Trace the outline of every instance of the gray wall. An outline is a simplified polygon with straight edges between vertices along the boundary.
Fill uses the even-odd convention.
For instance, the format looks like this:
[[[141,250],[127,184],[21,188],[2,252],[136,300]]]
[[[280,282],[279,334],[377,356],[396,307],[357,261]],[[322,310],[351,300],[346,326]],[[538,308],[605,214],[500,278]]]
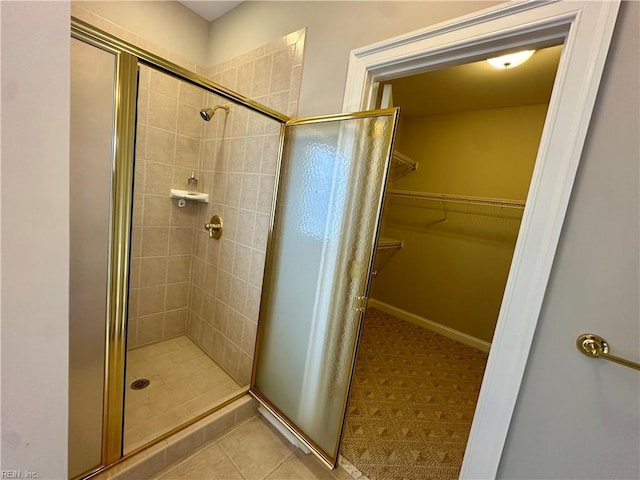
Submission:
[[[70,71],[69,4],[62,2],[1,2],[2,114],[1,216],[2,246],[1,328],[2,378],[1,415],[2,424],[0,468],[35,472],[40,479],[67,478],[68,365],[69,195],[69,97]]]
[[[639,219],[640,215],[639,170],[639,59],[640,3],[630,2],[622,5],[585,147],[523,382],[499,471],[499,478],[516,479],[544,478],[617,479],[640,478],[640,386],[638,372],[612,363],[593,360],[579,354],[574,346],[576,337],[585,332],[599,333],[611,343],[611,352],[637,361],[640,342],[639,320]]]
[[[179,55],[198,65],[207,66],[207,40],[209,32],[209,22],[178,2],[174,1],[77,1],[73,3],[100,16],[105,18],[123,28],[139,35],[143,42],[132,42],[149,49],[148,43],[167,49],[165,55],[169,54],[170,60],[175,61],[171,53]]]
[[[309,1],[272,2],[268,1],[245,2],[212,23],[209,38],[209,65],[214,64],[250,50],[298,29],[307,27],[302,85],[298,113],[300,117],[337,113],[342,109],[349,54],[350,50],[463,15],[500,3],[475,1],[467,2],[420,1],[414,2],[390,1],[381,2]]]

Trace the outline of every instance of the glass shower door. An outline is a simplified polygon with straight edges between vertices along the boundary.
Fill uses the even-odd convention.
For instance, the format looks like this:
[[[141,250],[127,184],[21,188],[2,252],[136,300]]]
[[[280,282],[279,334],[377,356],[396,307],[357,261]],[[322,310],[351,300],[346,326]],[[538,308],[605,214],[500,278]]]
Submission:
[[[69,477],[73,478],[101,465],[103,458],[103,437],[105,352],[107,311],[109,248],[111,205],[111,176],[114,166],[114,154],[113,147],[116,86],[116,58],[114,54],[71,38],[71,107],[70,202],[69,353]]]
[[[279,185],[268,248],[251,392],[301,440],[331,467],[336,463],[357,344],[368,290],[376,236],[398,110],[388,109],[354,114],[290,121],[285,126]]]

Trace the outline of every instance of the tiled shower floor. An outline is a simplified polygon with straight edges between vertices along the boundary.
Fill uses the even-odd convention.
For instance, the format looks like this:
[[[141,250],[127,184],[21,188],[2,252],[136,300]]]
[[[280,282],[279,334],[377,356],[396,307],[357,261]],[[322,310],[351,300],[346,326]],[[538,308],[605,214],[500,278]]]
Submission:
[[[180,425],[238,393],[242,388],[195,344],[186,336],[180,336],[175,338],[129,351],[127,355],[127,368],[125,400],[124,453],[129,452],[156,438],[160,435]],[[133,390],[130,386],[133,381],[142,378],[148,379],[151,383],[143,390]]]

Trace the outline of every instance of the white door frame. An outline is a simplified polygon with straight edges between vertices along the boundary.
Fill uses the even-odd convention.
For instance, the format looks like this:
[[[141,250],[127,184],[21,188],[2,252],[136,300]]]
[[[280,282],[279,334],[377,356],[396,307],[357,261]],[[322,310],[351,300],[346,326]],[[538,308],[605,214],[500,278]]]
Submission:
[[[554,85],[521,225],[461,471],[460,478],[477,479],[495,478],[527,361],[570,195],[585,139],[619,7],[619,1],[564,1],[534,2],[529,0],[508,3],[352,51],[349,66],[343,108],[345,112],[375,108],[378,82],[486,58],[494,53],[522,49],[526,46],[536,48],[565,43]]]

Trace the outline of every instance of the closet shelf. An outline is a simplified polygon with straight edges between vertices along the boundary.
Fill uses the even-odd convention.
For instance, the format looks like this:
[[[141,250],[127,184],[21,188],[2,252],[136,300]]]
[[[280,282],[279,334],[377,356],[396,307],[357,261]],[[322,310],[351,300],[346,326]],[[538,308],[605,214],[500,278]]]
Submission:
[[[389,174],[391,181],[394,181],[408,174],[417,169],[418,163],[406,156],[394,150],[392,156]]]
[[[491,206],[496,207],[518,209],[522,210],[525,206],[525,202],[517,200],[467,196],[435,193],[397,190],[388,190],[387,195],[392,198],[415,200],[417,202],[428,202],[455,203],[471,205]]]
[[[205,203],[209,203],[209,194],[200,192],[194,192],[192,193],[185,190],[174,189],[170,189],[170,198],[184,199],[187,200],[200,202]]]
[[[398,249],[403,247],[403,240],[400,240],[392,238],[384,237],[380,237],[377,245],[377,249]]]

